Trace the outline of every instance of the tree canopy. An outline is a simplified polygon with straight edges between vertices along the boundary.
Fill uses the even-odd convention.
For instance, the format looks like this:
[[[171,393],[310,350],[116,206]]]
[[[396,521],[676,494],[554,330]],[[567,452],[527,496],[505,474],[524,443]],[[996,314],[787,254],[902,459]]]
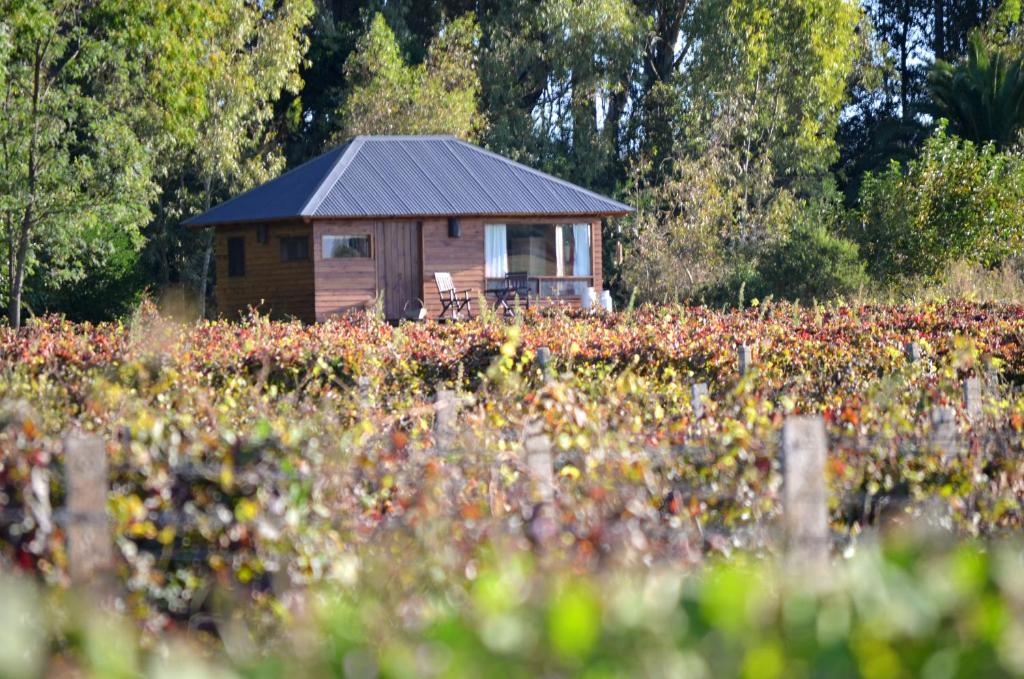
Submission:
[[[180,226],[189,215],[310,159],[354,134],[450,133],[592,189],[632,201],[639,213],[605,228],[607,284],[622,297],[700,299],[788,254],[797,226],[826,253],[902,262],[900,249],[928,239],[912,230],[883,257],[864,237],[865,214],[882,233],[899,216],[878,203],[888,190],[915,194],[892,209],[923,205],[938,198],[907,182],[938,146],[993,158],[986,167],[1012,167],[1020,143],[1023,47],[1020,0],[319,0],[187,0],[161,4],[134,0],[0,0],[0,229],[4,259],[0,290],[11,323],[18,325],[24,309],[98,319],[122,312],[146,289],[159,296],[177,290],[199,314],[209,313],[211,234]],[[952,192],[955,162],[935,184]],[[959,231],[971,211],[954,210]],[[611,254],[622,247],[626,254],[620,266]]]
[[[343,127],[335,142],[360,134],[449,134],[475,142],[484,126],[484,119],[478,109],[480,83],[476,67],[475,44],[479,39],[479,32],[472,15],[467,15],[444,24],[430,43],[423,63],[410,65],[402,55],[394,33],[388,25],[383,15],[378,13],[344,65],[344,74],[352,86],[338,114]]]

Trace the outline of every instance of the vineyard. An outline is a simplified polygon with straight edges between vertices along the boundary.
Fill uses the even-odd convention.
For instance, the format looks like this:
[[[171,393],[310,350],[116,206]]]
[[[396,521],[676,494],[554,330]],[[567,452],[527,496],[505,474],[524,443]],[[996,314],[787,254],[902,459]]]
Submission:
[[[21,631],[0,644],[0,675],[33,676],[45,667],[123,676],[158,670],[169,657],[186,657],[199,668],[252,675],[447,676],[681,676],[828,674],[968,676],[1024,673],[1024,570],[1013,544],[1023,525],[1024,307],[952,303],[904,306],[800,306],[774,303],[734,312],[671,306],[608,314],[533,312],[510,323],[490,316],[461,323],[387,325],[366,314],[306,327],[253,316],[241,323],[178,324],[145,307],[123,323],[87,325],[46,318],[0,336],[0,565],[19,577],[0,581],[6,605],[0,625]],[[814,588],[788,578],[782,557],[780,432],[787,416],[820,413],[826,425],[830,571]],[[99,437],[109,466],[107,508],[114,558],[105,577],[118,609],[94,624],[73,578],[64,524],[66,438],[72,430]],[[542,440],[550,460],[540,475],[529,451]],[[40,600],[61,613],[42,617]]]

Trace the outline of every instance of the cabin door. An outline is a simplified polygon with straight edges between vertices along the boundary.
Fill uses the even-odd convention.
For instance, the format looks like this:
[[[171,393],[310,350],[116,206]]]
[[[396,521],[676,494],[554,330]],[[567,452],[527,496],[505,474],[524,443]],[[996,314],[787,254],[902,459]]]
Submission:
[[[421,230],[419,222],[384,222],[379,224],[378,273],[378,288],[383,294],[384,313],[387,319],[397,319],[404,318],[408,312],[422,306],[422,284]]]

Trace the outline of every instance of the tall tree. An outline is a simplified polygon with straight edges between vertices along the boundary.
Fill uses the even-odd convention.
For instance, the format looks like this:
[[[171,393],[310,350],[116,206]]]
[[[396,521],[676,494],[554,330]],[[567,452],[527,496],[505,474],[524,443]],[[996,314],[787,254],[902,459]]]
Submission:
[[[638,0],[636,4],[640,15],[652,17],[646,37],[639,76],[630,94],[635,103],[635,110],[629,122],[629,132],[627,142],[640,156],[649,159],[651,169],[658,177],[666,161],[671,159],[676,143],[674,120],[676,111],[677,95],[674,87],[683,66],[700,39],[691,28],[694,14],[701,4],[699,0]]]
[[[284,91],[297,91],[302,83],[297,73],[307,45],[304,29],[313,10],[312,0],[278,0],[273,3],[256,3],[245,0],[183,0],[176,5],[176,16],[181,34],[175,53],[186,69],[197,63],[199,68],[188,70],[189,80],[177,102],[176,114],[161,121],[159,179],[164,192],[156,218],[147,231],[150,237],[148,257],[162,286],[175,280],[198,292],[198,314],[206,315],[213,241],[212,229],[197,233],[182,228],[181,219],[209,207],[217,200],[271,178],[284,167],[274,106]],[[177,83],[180,76],[168,72],[169,83]]]
[[[472,12],[483,13],[478,7],[486,3],[475,0],[363,0],[359,3],[348,0],[317,0],[315,14],[307,30],[310,43],[307,60],[300,72],[303,84],[300,92],[284,96],[278,106],[279,117],[290,121],[284,130],[288,165],[294,166],[322,152],[327,144],[341,135],[342,122],[338,115],[350,86],[344,68],[339,68],[356,48],[357,41],[367,32],[374,17],[381,12],[392,31],[403,55],[412,66],[425,62],[429,45],[447,21]]]
[[[861,45],[856,32],[862,14],[855,1],[797,0],[704,0],[684,29],[700,39],[687,58],[686,68],[671,83],[677,99],[674,125],[675,148],[660,172],[651,172],[641,163],[636,167],[633,203],[642,206],[627,233],[631,246],[624,273],[626,282],[655,295],[653,299],[685,297],[729,273],[729,266],[755,259],[765,246],[783,239],[809,199],[832,199],[829,168],[837,156],[835,136],[845,97],[847,79],[853,71]]]
[[[936,114],[949,120],[952,131],[961,137],[979,143],[994,142],[1001,150],[1019,141],[1019,134],[1024,125],[1024,54],[1018,49],[988,44],[981,32],[977,31],[971,37],[967,57],[954,65],[944,61],[937,61],[931,74],[930,83]]]
[[[593,188],[611,191],[622,174],[621,152],[629,107],[628,90],[648,27],[632,3],[625,0],[545,0],[541,2],[515,1],[488,3],[480,20],[483,32],[481,62],[484,104],[491,124],[484,141],[499,151]]]
[[[105,231],[127,234],[133,243],[148,213],[148,203],[153,194],[148,158],[134,126],[141,102],[133,75],[133,51],[121,39],[124,24],[117,12],[133,10],[129,3],[44,0],[5,0],[0,3],[6,46],[2,52],[4,81],[0,112],[0,226],[5,264],[2,281],[7,300],[7,318],[11,327],[20,327],[25,277],[39,263],[36,256],[41,246],[49,247],[49,273],[57,278],[70,273],[63,265],[83,242],[101,246],[103,238],[87,238]]]
[[[476,67],[476,44],[479,38],[478,29],[471,14],[446,23],[429,45],[425,62],[414,66],[406,62],[395,36],[382,14],[378,14],[345,65],[345,74],[350,86],[339,114],[343,127],[335,141],[359,134],[450,134],[468,140],[476,140],[486,121],[478,110],[480,83]]]
[[[863,36],[871,44],[873,58],[866,73],[868,77],[851,83],[850,98],[840,130],[842,149],[840,162],[836,169],[850,204],[855,200],[864,172],[884,169],[892,158],[904,162],[913,158],[931,131],[932,121],[928,115],[932,107],[927,79],[936,58],[954,62],[966,52],[969,33],[979,26],[998,8],[1019,0],[980,0],[861,0],[871,24],[863,27]]]

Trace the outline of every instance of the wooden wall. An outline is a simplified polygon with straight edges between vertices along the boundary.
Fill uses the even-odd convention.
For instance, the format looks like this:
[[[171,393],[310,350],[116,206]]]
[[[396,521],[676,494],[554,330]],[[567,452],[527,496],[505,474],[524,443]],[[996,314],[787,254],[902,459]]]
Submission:
[[[580,217],[557,218],[544,217],[540,218],[466,218],[461,220],[461,238],[449,239],[447,220],[431,220],[423,222],[424,283],[425,298],[429,316],[435,317],[441,309],[433,274],[438,271],[451,273],[457,288],[473,290],[473,308],[477,310],[476,295],[485,290],[485,223],[513,224],[518,223],[581,223]],[[599,292],[602,288],[603,266],[601,220],[590,220],[591,225],[593,285]],[[494,297],[487,297],[490,302]]]
[[[376,260],[378,252],[380,223],[373,221],[336,220],[332,221],[318,221],[313,223],[313,250],[315,290],[315,319],[320,321],[350,309],[370,307],[375,303],[378,286],[378,278]],[[358,258],[322,259],[322,235],[364,235],[371,236],[371,259]]]
[[[461,219],[461,238],[448,238],[448,219],[424,221],[422,229],[423,237],[423,284],[428,317],[435,317],[442,311],[434,276],[434,272],[447,272],[451,274],[455,285],[460,290],[467,289],[472,291],[474,313],[478,309],[477,296],[483,294],[484,288],[485,255],[484,242],[484,221],[477,219]]]
[[[297,318],[305,322],[314,321],[313,290],[313,260],[282,262],[280,256],[280,238],[284,236],[309,236],[313,233],[310,225],[304,223],[268,224],[268,239],[265,244],[257,242],[257,229],[255,225],[243,225],[217,228],[215,243],[216,282],[214,291],[219,315],[236,319],[252,305],[275,318]],[[245,276],[228,277],[227,238],[244,237]]]
[[[307,224],[269,225],[269,242],[265,245],[256,242],[255,225],[218,228],[216,244],[217,287],[216,294],[220,311],[225,316],[236,316],[250,305],[265,300],[261,308],[276,317],[295,317],[307,322],[323,320],[351,309],[371,307],[375,302],[379,287],[377,258],[382,222],[374,220],[322,220]],[[473,309],[478,310],[477,297],[485,288],[484,223],[580,223],[579,218],[565,218],[467,218],[461,220],[461,238],[448,238],[448,219],[429,219],[422,221],[422,291],[429,317],[435,317],[441,309],[434,279],[434,272],[450,272],[457,288],[473,290]],[[349,235],[370,235],[372,258],[322,260],[322,237],[326,234]],[[311,235],[311,261],[281,263],[279,239],[282,235]],[[227,277],[227,237],[245,237],[246,271],[244,277],[232,278]],[[591,224],[593,286],[602,289],[602,241],[600,220],[589,220]]]

